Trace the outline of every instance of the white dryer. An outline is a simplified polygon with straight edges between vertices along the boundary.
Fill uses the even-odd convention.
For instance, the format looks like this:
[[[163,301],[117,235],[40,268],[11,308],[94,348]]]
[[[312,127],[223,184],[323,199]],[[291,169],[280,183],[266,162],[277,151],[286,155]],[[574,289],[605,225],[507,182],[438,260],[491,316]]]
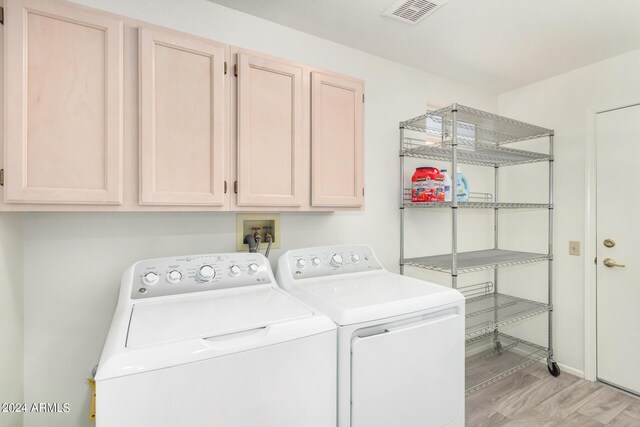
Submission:
[[[117,307],[96,374],[97,427],[261,426],[288,427],[312,426],[323,427],[336,426],[336,326],[325,316],[316,314],[308,307],[277,287],[267,259],[260,254],[234,253],[152,259],[136,263],[124,273]]]
[[[384,270],[369,246],[329,246],[288,251],[280,257],[276,276],[279,285],[314,308],[327,315],[338,325],[338,426],[343,427],[419,427],[464,426],[464,299],[459,292],[450,288],[388,272]]]

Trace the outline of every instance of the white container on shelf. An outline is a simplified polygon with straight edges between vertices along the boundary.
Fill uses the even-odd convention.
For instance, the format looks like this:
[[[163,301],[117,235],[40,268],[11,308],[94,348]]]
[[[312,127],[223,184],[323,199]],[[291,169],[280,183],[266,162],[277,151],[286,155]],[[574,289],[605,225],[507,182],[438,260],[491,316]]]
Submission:
[[[451,202],[452,200],[452,181],[447,171],[447,169],[442,169],[441,172],[444,176],[444,192],[445,202]]]

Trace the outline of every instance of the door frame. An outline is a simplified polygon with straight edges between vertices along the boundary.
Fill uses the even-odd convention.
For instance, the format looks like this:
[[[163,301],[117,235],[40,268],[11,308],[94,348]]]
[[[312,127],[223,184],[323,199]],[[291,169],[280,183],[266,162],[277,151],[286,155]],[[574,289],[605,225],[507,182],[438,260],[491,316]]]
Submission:
[[[635,103],[614,106],[608,105],[601,108],[587,108],[586,112],[585,151],[585,181],[586,185],[585,214],[585,243],[584,247],[585,309],[585,328],[584,377],[590,381],[597,381],[597,288],[596,265],[594,261],[597,255],[597,233],[596,212],[597,208],[596,151],[596,122],[598,114],[604,113],[640,105],[640,101]]]

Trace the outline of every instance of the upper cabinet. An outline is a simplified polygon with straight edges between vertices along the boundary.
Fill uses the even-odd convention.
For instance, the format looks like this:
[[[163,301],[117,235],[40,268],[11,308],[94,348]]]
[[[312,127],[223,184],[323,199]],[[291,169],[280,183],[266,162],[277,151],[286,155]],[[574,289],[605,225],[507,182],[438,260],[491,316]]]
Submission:
[[[308,185],[309,164],[308,159],[308,138],[303,129],[305,115],[309,114],[308,78],[305,74],[302,66],[288,62],[242,51],[238,54],[237,125],[237,205],[241,207],[300,207],[307,200],[309,192]]]
[[[350,79],[321,72],[313,72],[311,77],[312,95],[311,126],[311,140],[312,152],[311,156],[312,174],[311,185],[312,207],[362,207],[364,196],[363,162],[363,108],[364,102],[362,81]]]
[[[221,44],[190,37],[168,30],[154,30],[141,28],[139,33],[140,103],[140,204],[185,205],[221,207],[225,204],[226,174],[228,167],[225,137],[225,71],[226,47]]]
[[[4,45],[5,93],[4,135],[0,169],[4,169],[4,187],[0,176],[0,210],[175,211],[255,210],[286,211],[357,210],[363,208],[363,81],[141,22],[61,0],[4,0]]]
[[[123,26],[122,20],[109,15],[91,12],[66,3],[43,0],[11,0],[5,2],[5,86],[5,198],[7,202],[35,203],[118,204],[122,202],[123,184],[122,175],[122,133]]]

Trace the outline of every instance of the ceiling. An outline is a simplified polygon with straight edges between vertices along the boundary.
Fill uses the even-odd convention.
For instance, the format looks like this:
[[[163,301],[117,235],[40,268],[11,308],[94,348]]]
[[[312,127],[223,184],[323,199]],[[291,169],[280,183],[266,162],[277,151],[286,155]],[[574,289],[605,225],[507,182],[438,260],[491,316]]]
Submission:
[[[216,3],[302,31],[495,93],[500,93],[611,57],[640,48],[640,0],[452,0],[414,26],[380,15],[398,0],[210,0]]]

